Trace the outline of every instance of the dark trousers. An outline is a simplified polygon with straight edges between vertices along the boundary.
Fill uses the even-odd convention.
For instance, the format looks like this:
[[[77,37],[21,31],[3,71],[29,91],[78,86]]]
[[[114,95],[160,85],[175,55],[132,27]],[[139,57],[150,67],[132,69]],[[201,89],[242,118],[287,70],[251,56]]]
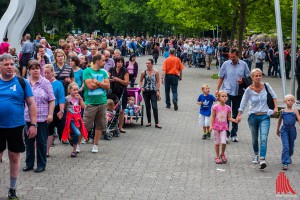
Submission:
[[[296,96],[297,97],[296,100],[300,100],[300,75],[296,75],[295,78],[296,76],[297,84],[298,84]]]
[[[134,74],[129,74],[129,77],[130,87],[134,87],[135,80],[134,79]]]
[[[272,75],[275,77],[277,77],[277,73],[279,73],[280,76],[280,73],[278,69],[279,65],[279,61],[278,60],[274,60],[273,63],[273,68]]]
[[[172,91],[173,103],[177,103],[178,99],[178,91],[177,93],[178,83],[179,77],[176,75],[167,74],[166,73],[164,82],[165,88],[166,104],[169,105],[171,105],[170,98],[170,88]]]
[[[63,130],[64,126],[63,120],[61,120],[57,117],[57,113],[61,110],[60,109],[58,104],[57,106],[55,106],[53,117],[53,121],[50,123],[48,127],[49,135],[53,135],[54,133],[54,129],[56,126],[57,130],[57,133],[59,137],[59,140],[61,140]]]
[[[273,61],[269,61],[268,75],[268,76],[272,76],[273,75],[272,72],[274,64],[274,62]]]
[[[143,94],[143,96],[145,104],[147,117],[148,123],[151,123],[151,106],[152,104],[152,108],[155,121],[155,124],[158,124],[158,113],[157,100],[156,91],[144,91]]]
[[[48,126],[46,122],[38,122],[37,132],[37,136],[33,138],[29,139],[27,135],[27,130],[25,133],[26,154],[26,166],[30,168],[34,166],[35,158],[35,141],[36,143],[37,167],[44,168],[46,167],[46,163],[47,161],[46,156],[47,148],[48,130]],[[29,128],[30,123],[27,123],[27,127]]]
[[[263,63],[256,63],[256,68],[259,68],[263,73]]]
[[[242,95],[238,96],[233,96],[228,94],[228,99],[226,103],[227,105],[231,107],[232,113],[232,118],[234,118],[234,120],[237,116],[239,107],[242,99]],[[237,136],[238,126],[238,124],[233,122],[232,123],[232,128],[230,132],[228,130],[227,133],[227,137],[232,137]],[[229,127],[229,120],[228,122],[228,129]]]

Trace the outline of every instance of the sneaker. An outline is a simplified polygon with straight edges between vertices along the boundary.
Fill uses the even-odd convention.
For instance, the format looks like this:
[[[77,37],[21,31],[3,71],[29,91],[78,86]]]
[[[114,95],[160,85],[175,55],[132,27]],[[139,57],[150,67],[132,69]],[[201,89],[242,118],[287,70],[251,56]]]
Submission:
[[[80,153],[80,146],[78,144],[76,148],[76,153]]]
[[[97,145],[93,145],[92,150],[91,152],[94,153],[98,153],[98,146]]]
[[[253,164],[258,164],[259,162],[259,156],[257,155],[255,155],[252,161]]]
[[[7,196],[9,200],[19,200],[18,196],[16,194],[16,190],[14,189],[9,189],[8,194]]]
[[[233,136],[232,139],[233,142],[238,142],[238,140],[237,136]]]
[[[265,160],[264,159],[260,159],[260,168],[258,169],[263,169],[267,167],[267,164]]]
[[[70,157],[74,158],[77,157],[77,153],[76,152],[72,152],[70,156]]]
[[[210,139],[211,137],[211,133],[209,132],[205,135],[207,135],[207,139]]]
[[[204,141],[207,137],[207,134],[203,134],[202,138]]]

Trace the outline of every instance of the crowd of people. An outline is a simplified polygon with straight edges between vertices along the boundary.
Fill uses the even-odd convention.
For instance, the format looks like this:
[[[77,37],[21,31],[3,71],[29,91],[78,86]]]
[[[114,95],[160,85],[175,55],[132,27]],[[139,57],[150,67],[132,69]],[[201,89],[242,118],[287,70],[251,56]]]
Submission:
[[[278,72],[278,49],[275,44],[244,41],[244,51],[240,54],[236,48],[236,42],[231,45],[227,42],[221,42],[217,39],[204,38],[200,39],[138,37],[101,37],[94,38],[94,34],[70,35],[65,39],[61,39],[58,46],[51,46],[39,33],[32,42],[30,34],[26,34],[22,43],[22,49],[19,55],[9,44],[6,37],[0,45],[0,100],[3,102],[0,107],[0,160],[4,151],[7,147],[10,161],[10,187],[8,195],[10,199],[17,199],[15,188],[20,165],[20,153],[26,151],[26,158],[24,172],[33,170],[35,163],[35,156],[37,161],[36,174],[45,171],[47,163],[47,157],[51,156],[51,148],[56,134],[62,143],[72,145],[70,157],[76,158],[81,151],[80,145],[91,141],[92,145],[91,152],[98,153],[99,141],[107,125],[108,113],[113,113],[114,103],[108,98],[108,94],[114,94],[122,103],[118,125],[118,132],[127,133],[122,124],[132,122],[132,115],[140,110],[140,105],[134,105],[134,99],[128,98],[127,87],[133,87],[139,84],[145,104],[147,120],[146,128],[152,126],[151,107],[154,115],[154,127],[160,129],[157,103],[161,98],[160,88],[163,84],[165,88],[165,100],[166,108],[170,110],[172,103],[175,111],[179,110],[178,99],[178,85],[183,77],[183,71],[185,63],[190,67],[206,67],[209,71],[215,58],[216,68],[220,68],[218,81],[216,85],[217,90],[214,95],[210,95],[210,87],[206,84],[202,86],[202,93],[196,101],[200,107],[200,124],[204,132],[202,139],[209,139],[212,133],[214,137],[216,155],[215,160],[216,164],[226,163],[228,159],[225,155],[226,145],[230,140],[237,142],[238,125],[249,100],[251,102],[248,114],[248,122],[252,136],[253,149],[254,153],[253,163],[260,164],[261,170],[267,167],[266,156],[268,135],[270,124],[270,116],[279,112],[275,93],[270,85],[262,83],[263,69],[263,62],[269,61],[268,75],[276,77]],[[282,161],[285,170],[291,162],[296,131],[289,131],[300,118],[298,113],[290,107],[296,100],[291,94],[285,97],[287,108],[281,113],[278,125],[278,134],[282,139],[283,146]],[[152,55],[153,59],[147,59],[145,70],[140,71],[140,75],[138,79],[139,66],[135,58],[143,55]],[[290,47],[287,45],[285,52],[287,79],[290,72]],[[154,67],[159,56],[164,56],[164,60],[161,75]],[[255,68],[251,71],[251,65],[255,61]],[[300,97],[300,91],[297,91],[297,101]],[[229,131],[229,121],[233,123]],[[25,137],[25,146],[23,140],[23,133]],[[214,101],[220,102],[213,106]],[[124,61],[129,55],[129,61]],[[273,106],[268,105],[273,100]],[[283,127],[279,128],[283,120]],[[260,145],[257,144],[260,136]],[[5,113],[11,113],[8,117]],[[300,77],[300,73],[295,75]]]

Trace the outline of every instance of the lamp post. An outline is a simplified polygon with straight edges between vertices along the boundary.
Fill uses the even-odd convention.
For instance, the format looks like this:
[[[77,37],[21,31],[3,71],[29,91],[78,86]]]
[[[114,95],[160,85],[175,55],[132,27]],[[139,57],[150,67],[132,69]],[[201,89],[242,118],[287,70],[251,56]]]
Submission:
[[[291,61],[291,94],[295,95],[295,74],[296,62],[296,58],[297,40],[297,24],[298,6],[298,0],[293,0],[293,7],[292,24],[292,38]]]

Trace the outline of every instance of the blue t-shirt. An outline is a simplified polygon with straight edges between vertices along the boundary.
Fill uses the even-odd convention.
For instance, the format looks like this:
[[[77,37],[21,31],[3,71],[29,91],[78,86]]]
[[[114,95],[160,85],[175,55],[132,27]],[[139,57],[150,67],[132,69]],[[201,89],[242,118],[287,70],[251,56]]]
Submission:
[[[55,97],[55,106],[57,106],[59,104],[64,104],[65,102],[65,93],[64,88],[61,82],[57,80],[55,80],[55,81],[51,83]]]
[[[121,47],[122,46],[122,42],[124,42],[120,39],[117,39],[117,47]]]
[[[200,108],[200,112],[198,112],[202,115],[206,116],[210,116],[211,114],[211,109],[214,101],[216,101],[216,99],[213,95],[209,94],[206,96],[203,95],[205,94],[201,94],[198,98],[197,102],[201,102],[203,103]]]
[[[17,78],[18,77],[15,77],[9,81],[4,81],[0,79],[0,128],[13,128],[25,125],[24,104],[24,95],[22,87],[19,82]],[[32,97],[33,93],[30,85],[28,81],[26,79],[25,82],[25,98]]]
[[[75,81],[78,85],[78,89],[80,89],[82,85],[83,81],[83,71],[84,70],[80,69],[76,72],[74,72],[74,75]]]

